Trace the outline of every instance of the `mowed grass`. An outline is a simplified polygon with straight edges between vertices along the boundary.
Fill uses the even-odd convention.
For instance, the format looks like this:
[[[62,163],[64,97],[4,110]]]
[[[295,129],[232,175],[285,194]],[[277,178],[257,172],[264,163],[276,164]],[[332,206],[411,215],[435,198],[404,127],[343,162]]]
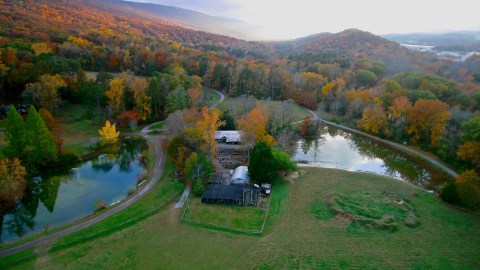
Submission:
[[[157,214],[119,232],[61,250],[38,256],[34,261],[15,266],[19,269],[146,269],[480,269],[480,216],[460,211],[442,203],[432,195],[409,184],[381,176],[330,169],[306,168],[306,174],[293,182],[277,182],[272,189],[273,195],[265,235],[256,237],[203,228],[179,223],[182,211],[168,207]],[[319,220],[315,213],[329,195],[339,194],[360,202],[366,193],[377,194],[384,192],[399,194],[409,199],[420,221],[420,226],[413,228],[402,226],[395,232],[352,226],[348,219],[328,215]],[[388,208],[377,208],[376,212],[388,213]],[[348,207],[355,214],[357,207]]]
[[[188,223],[194,224],[202,226],[210,227],[248,233],[255,231],[261,231],[266,211],[258,207],[245,207],[222,205],[206,204],[202,204],[199,198],[189,198],[189,207],[184,216],[184,220]]]
[[[149,130],[162,129],[164,128],[164,123],[163,121],[158,123],[157,123],[149,127]]]
[[[259,100],[251,96],[247,98],[245,97],[226,97],[224,102],[219,106],[223,110],[227,110],[232,111],[237,116],[243,115],[246,111],[246,113],[255,107],[257,102],[264,106],[269,112],[273,112],[281,114],[283,105],[282,101],[264,100]],[[289,118],[293,120],[294,122],[302,120],[306,117],[311,115],[306,109],[298,105],[293,103],[291,106],[291,110],[287,112]]]

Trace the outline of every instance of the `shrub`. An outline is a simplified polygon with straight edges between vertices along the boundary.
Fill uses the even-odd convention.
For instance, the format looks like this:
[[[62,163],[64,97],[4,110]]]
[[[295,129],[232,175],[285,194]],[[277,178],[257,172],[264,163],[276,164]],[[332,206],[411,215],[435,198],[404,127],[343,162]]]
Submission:
[[[443,201],[453,204],[459,204],[460,202],[459,196],[457,191],[455,183],[450,183],[445,186],[442,189],[440,193],[440,196]]]
[[[95,207],[95,212],[105,209],[107,206],[106,202],[102,199],[101,199],[97,201],[96,200]]]
[[[75,151],[70,149],[65,149],[59,154],[58,159],[58,161],[61,163],[71,162],[78,161],[79,159],[79,157]]]

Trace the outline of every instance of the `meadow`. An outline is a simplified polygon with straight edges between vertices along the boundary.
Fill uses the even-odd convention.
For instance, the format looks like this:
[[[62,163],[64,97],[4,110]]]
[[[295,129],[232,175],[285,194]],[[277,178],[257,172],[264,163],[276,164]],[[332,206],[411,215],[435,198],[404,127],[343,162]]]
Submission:
[[[14,266],[17,269],[86,269],[90,268],[115,269],[221,269],[322,269],[469,269],[478,269],[480,265],[480,216],[453,208],[439,201],[436,197],[413,185],[383,176],[330,169],[305,168],[305,174],[293,182],[277,181],[273,188],[273,195],[266,227],[263,236],[252,236],[184,224],[180,220],[183,210],[167,207],[157,213],[122,230],[99,238],[48,252],[45,246],[35,249],[36,259]],[[393,223],[395,229],[372,225],[364,220]],[[408,211],[415,213],[416,226],[408,226]]]

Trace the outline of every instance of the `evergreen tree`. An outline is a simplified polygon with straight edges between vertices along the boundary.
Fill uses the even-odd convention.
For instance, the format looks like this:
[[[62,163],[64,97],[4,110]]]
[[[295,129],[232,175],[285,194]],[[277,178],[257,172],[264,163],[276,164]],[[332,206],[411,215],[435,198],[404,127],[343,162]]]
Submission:
[[[7,146],[4,151],[5,155],[10,158],[17,157],[23,157],[24,152],[24,148],[26,144],[26,135],[25,124],[22,118],[13,105],[10,105],[9,111],[7,117],[5,121],[5,126],[6,130],[5,130]]]
[[[188,98],[187,93],[184,87],[180,85],[173,90],[173,91],[168,94],[167,99],[167,111],[169,112],[173,112],[177,110],[181,110],[188,107]]]
[[[27,136],[27,142],[26,146],[24,150],[27,155],[26,159],[29,161],[28,163],[34,166],[45,164],[52,161],[56,159],[56,151],[55,142],[51,133],[46,126],[44,121],[37,112],[35,108],[31,105],[25,124],[25,128]]]
[[[276,176],[277,172],[277,163],[273,156],[271,148],[267,144],[260,140],[253,148],[249,162],[249,175],[252,180],[256,183],[271,183]]]
[[[192,180],[199,179],[205,184],[207,183],[211,176],[215,171],[210,161],[203,155],[199,155],[196,153],[192,153],[186,162],[185,169],[185,175],[188,180]]]

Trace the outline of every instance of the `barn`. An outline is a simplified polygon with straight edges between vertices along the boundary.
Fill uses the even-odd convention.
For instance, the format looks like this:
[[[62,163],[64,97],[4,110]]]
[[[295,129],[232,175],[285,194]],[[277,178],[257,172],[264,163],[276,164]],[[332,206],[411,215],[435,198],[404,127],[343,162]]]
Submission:
[[[230,130],[228,131],[216,131],[215,136],[215,140],[218,142],[222,143],[235,144],[239,144],[241,141],[241,133],[240,131]]]

